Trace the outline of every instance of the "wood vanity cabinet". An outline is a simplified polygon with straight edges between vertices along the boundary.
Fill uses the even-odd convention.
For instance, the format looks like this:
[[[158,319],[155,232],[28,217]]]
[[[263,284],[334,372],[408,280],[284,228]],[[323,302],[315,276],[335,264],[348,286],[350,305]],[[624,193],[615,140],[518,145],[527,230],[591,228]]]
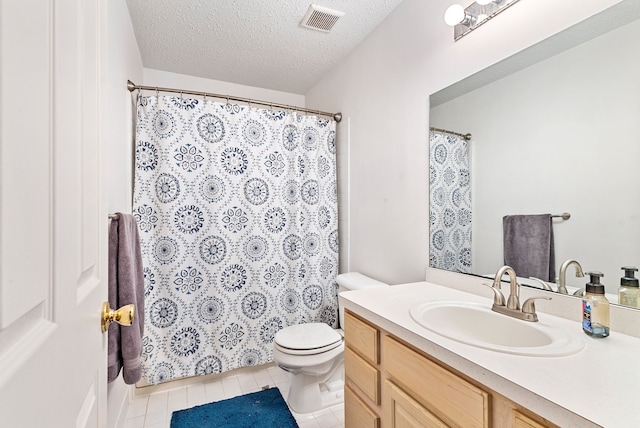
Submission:
[[[445,365],[374,325],[347,310],[345,314],[345,428],[462,427],[531,428],[552,427],[556,426],[469,378],[452,370]]]
[[[380,428],[380,412],[375,410],[379,408],[381,395],[380,380],[380,333],[379,329],[349,313],[345,313],[345,324],[344,332],[346,345],[344,354],[345,374],[345,427],[372,428]]]

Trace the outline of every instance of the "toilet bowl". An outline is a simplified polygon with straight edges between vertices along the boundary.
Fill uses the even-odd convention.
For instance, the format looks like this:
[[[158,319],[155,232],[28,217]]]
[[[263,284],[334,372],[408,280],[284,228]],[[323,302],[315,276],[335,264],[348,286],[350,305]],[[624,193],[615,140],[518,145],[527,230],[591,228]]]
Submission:
[[[292,374],[291,384],[286,400],[290,408],[298,413],[311,413],[343,402],[344,374],[344,342],[342,330],[333,328],[323,323],[306,323],[289,326],[276,333],[273,344],[273,358],[278,366]],[[338,292],[385,286],[388,285],[356,272],[337,275]],[[344,310],[339,304],[339,314],[340,326],[344,325]]]

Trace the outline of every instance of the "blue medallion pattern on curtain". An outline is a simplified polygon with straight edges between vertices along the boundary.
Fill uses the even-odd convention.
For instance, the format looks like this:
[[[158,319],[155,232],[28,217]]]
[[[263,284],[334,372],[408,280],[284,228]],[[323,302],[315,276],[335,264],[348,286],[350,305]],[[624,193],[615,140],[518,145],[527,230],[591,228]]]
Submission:
[[[468,153],[468,142],[457,136],[430,131],[430,267],[439,268],[464,273],[470,273],[472,265],[471,249],[472,225],[471,194],[471,186]]]
[[[145,296],[144,379],[153,384],[176,378],[215,373],[272,361],[272,344],[275,333],[286,326],[304,322],[323,322],[337,328],[337,297],[335,279],[338,269],[337,201],[335,121],[302,114],[178,97],[140,97],[137,112],[134,211],[139,227],[144,264]]]

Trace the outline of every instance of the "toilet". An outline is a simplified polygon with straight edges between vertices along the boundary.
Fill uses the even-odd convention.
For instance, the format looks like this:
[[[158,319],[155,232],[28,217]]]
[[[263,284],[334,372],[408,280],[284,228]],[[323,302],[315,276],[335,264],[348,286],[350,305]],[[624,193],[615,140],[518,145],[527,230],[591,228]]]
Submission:
[[[344,342],[342,329],[335,330],[324,323],[306,323],[289,326],[277,332],[273,344],[273,358],[278,366],[292,374],[291,384],[286,401],[291,409],[298,413],[311,413],[343,402],[344,374]],[[389,285],[356,272],[337,275],[338,292],[379,287]],[[339,304],[339,319],[340,327],[344,326],[344,308]]]

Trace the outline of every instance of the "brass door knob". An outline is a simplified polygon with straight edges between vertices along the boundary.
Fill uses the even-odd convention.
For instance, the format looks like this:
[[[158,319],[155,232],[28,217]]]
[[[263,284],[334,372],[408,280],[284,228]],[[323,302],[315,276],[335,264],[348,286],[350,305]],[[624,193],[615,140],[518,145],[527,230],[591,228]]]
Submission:
[[[102,332],[106,332],[110,324],[115,321],[117,323],[124,326],[131,326],[135,317],[135,305],[133,304],[126,305],[116,310],[111,309],[108,302],[104,302],[102,306],[101,323]]]

